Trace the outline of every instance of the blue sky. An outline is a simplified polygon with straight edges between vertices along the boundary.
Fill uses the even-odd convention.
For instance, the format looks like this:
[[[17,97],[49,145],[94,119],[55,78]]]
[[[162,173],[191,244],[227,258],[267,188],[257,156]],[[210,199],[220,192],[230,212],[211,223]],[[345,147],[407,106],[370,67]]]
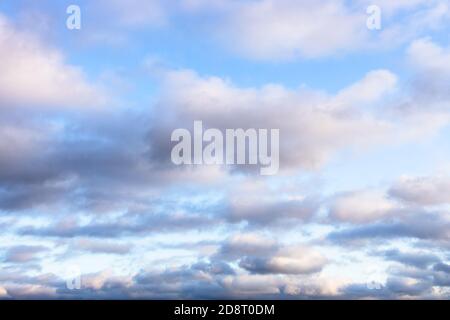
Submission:
[[[4,138],[0,145],[0,299],[39,298],[252,298],[305,299],[314,298],[447,299],[450,291],[450,216],[450,149],[447,138],[450,130],[450,22],[450,4],[444,0],[380,1],[235,0],[163,0],[25,1],[0,1],[0,132]],[[275,176],[261,176],[255,171],[232,166],[175,166],[170,160],[171,132],[178,128],[191,128],[195,119],[217,129],[252,128],[280,129],[280,170]],[[77,4],[81,11],[81,30],[66,28],[67,6]],[[377,5],[381,14],[381,29],[372,31],[366,26],[368,5]],[[69,287],[78,278],[80,288]]]

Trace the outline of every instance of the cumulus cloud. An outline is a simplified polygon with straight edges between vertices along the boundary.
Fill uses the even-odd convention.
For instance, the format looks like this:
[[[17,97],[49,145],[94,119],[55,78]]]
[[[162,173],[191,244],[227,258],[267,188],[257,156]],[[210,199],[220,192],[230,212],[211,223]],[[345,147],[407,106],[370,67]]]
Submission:
[[[313,2],[284,0],[280,1],[265,0],[256,2],[241,3],[227,19],[226,24],[223,31],[230,43],[234,43],[234,48],[249,56],[263,59],[280,58],[284,59],[302,56],[311,57],[325,55],[339,51],[351,49],[364,38],[365,17],[351,12],[341,1],[317,1]]]
[[[8,295],[7,291],[4,287],[0,286],[0,297],[4,298],[8,296]]]
[[[244,234],[238,234],[234,235],[222,244],[216,255],[221,259],[237,259],[243,256],[256,256],[273,253],[278,249],[278,245],[276,241],[262,235],[253,233],[246,233]]]
[[[305,220],[311,217],[317,210],[317,205],[312,201],[305,200],[305,201],[290,200],[286,201],[278,200],[252,202],[250,199],[242,200],[233,199],[231,204],[228,208],[227,214],[231,222],[246,221],[250,222],[253,224],[269,224],[278,222],[283,223],[289,223],[289,221],[301,220]]]
[[[426,240],[428,239],[437,241],[441,240],[448,241],[450,235],[449,230],[449,223],[448,219],[444,214],[425,212],[411,212],[410,214],[400,217],[396,217],[390,220],[373,223],[354,227],[352,226],[342,230],[331,232],[328,236],[329,240],[338,242],[357,243],[363,240],[366,242],[371,240],[384,241],[388,239],[403,238],[412,238]]]
[[[408,57],[410,61],[414,68],[420,71],[428,71],[440,73],[444,72],[450,75],[450,49],[442,47],[435,43],[429,38],[423,38],[413,42],[408,49]]]
[[[381,254],[388,260],[396,261],[404,264],[414,266],[420,268],[425,268],[430,265],[436,263],[440,262],[440,258],[437,256],[430,253],[424,252],[402,252],[397,249],[394,249],[386,251]]]
[[[237,222],[246,221],[253,225],[264,226],[262,225],[288,224],[293,221],[307,221],[311,219],[318,209],[319,205],[319,201],[310,196],[306,196],[300,192],[289,192],[283,189],[284,199],[278,195],[278,190],[271,190],[267,184],[262,181],[254,180],[250,181],[242,181],[239,185],[232,188],[227,197],[226,203],[224,203],[225,209],[225,217],[231,222]]]
[[[2,71],[0,78],[0,108],[3,109],[8,106],[21,107],[31,107],[36,106],[48,108],[90,108],[103,105],[107,102],[106,94],[98,87],[89,83],[80,68],[66,63],[61,52],[46,45],[31,33],[17,30],[12,23],[4,15],[0,13],[0,67]]]
[[[280,170],[287,170],[297,168],[309,169],[321,167],[335,152],[345,148],[365,148],[375,145],[397,143],[410,140],[434,132],[448,122],[446,118],[420,113],[402,114],[400,118],[393,119],[382,115],[368,106],[373,105],[383,105],[382,100],[388,97],[396,85],[396,76],[387,70],[379,70],[368,73],[363,79],[343,90],[333,97],[318,91],[304,89],[292,90],[273,84],[257,88],[239,88],[229,81],[215,77],[202,77],[189,70],[164,72],[162,94],[158,104],[163,111],[158,117],[158,122],[153,125],[150,131],[150,153],[152,161],[168,164],[171,147],[170,141],[164,141],[163,137],[170,136],[170,132],[177,128],[191,129],[194,120],[202,119],[204,127],[223,129],[228,128],[274,128],[280,130]],[[424,117],[430,120],[428,126],[417,126],[417,122],[423,122]]]
[[[366,298],[389,299],[410,299],[414,297],[430,298],[432,297],[429,293],[432,287],[432,283],[428,281],[419,281],[415,278],[401,277],[390,277],[382,288],[376,290],[368,288],[366,284],[352,284],[344,288],[342,291],[344,295],[350,298]]]
[[[375,70],[366,74],[363,79],[340,91],[334,99],[334,103],[337,105],[350,106],[361,106],[372,103],[384,97],[391,92],[396,89],[398,81],[397,76],[388,70]]]
[[[380,7],[382,16],[382,30],[371,31],[366,28],[367,9],[373,2],[364,0],[346,1],[307,1],[283,0],[279,1],[267,0],[246,2],[242,1],[197,1],[188,0],[182,2],[182,6],[189,13],[213,13],[215,26],[218,20],[220,26],[215,28],[216,37],[235,52],[249,58],[261,60],[286,60],[312,58],[371,49],[391,48],[407,42],[429,30],[444,28],[450,11],[445,0],[425,1],[421,0],[407,1],[380,1],[374,4]]]
[[[5,289],[9,297],[16,298],[53,298],[57,296],[68,298],[101,298],[108,299],[139,298],[194,299],[215,298],[219,299],[254,298],[264,299],[295,298],[389,298],[410,298],[415,297],[434,298],[439,297],[432,292],[433,285],[437,285],[444,278],[437,278],[438,273],[442,275],[442,271],[428,271],[424,274],[414,273],[404,270],[396,273],[389,277],[383,287],[377,290],[368,288],[366,284],[354,283],[324,277],[306,278],[302,275],[281,275],[236,273],[229,265],[216,263],[199,262],[192,264],[166,269],[162,271],[152,270],[143,270],[132,276],[123,276],[115,275],[110,269],[82,275],[82,286],[80,290],[68,290],[63,280],[53,275],[47,275],[36,277],[22,277],[20,283],[11,284],[7,279]]]
[[[435,285],[443,287],[450,287],[450,265],[445,263],[440,262],[440,263],[435,264],[433,267],[433,271],[435,271],[434,275],[433,273],[433,278]]]
[[[214,261],[238,261],[240,267],[248,271],[253,274],[306,274],[319,272],[325,266],[327,259],[319,252],[314,248],[303,245],[284,245],[275,241],[268,237],[258,234],[248,233],[246,234],[237,234],[225,241],[217,252],[213,257]]]
[[[430,1],[424,0],[401,0],[393,2],[394,1],[384,0],[378,0],[377,5],[384,11],[389,14],[393,14],[398,12],[410,10],[430,3]],[[359,3],[360,2],[367,6],[373,3],[373,2],[366,0],[359,0]]]
[[[129,275],[116,274],[112,269],[106,269],[98,272],[82,274],[81,279],[82,286],[80,290],[67,290],[64,280],[52,274],[45,274],[33,277],[1,272],[0,278],[9,297],[18,298],[31,298],[35,297],[48,298],[56,297],[75,298],[104,298],[108,299],[139,298],[164,298],[168,299],[185,298],[195,299],[214,298],[336,298],[386,298],[437,297],[432,290],[433,286],[448,286],[448,265],[429,255],[421,253],[406,253],[393,250],[382,253],[386,258],[405,264],[408,268],[399,268],[391,272],[382,288],[378,290],[369,289],[367,285],[322,275],[308,277],[309,272],[319,272],[320,266],[317,270],[311,269],[316,260],[316,267],[324,259],[310,248],[302,246],[283,246],[269,242],[264,249],[264,237],[248,234],[238,236],[226,242],[239,242],[245,245],[236,248],[235,254],[221,256],[231,261],[217,260],[218,256],[188,264],[160,269],[152,266]],[[268,258],[265,263],[256,265],[254,260],[251,265],[245,256],[238,265],[231,262],[243,253]],[[263,269],[247,271],[247,267],[263,266]],[[257,240],[260,248],[255,251]],[[264,255],[268,252],[272,252],[271,256]],[[411,265],[419,269],[409,269]]]
[[[292,247],[283,248],[275,253],[273,256],[263,257],[246,257],[240,261],[240,267],[241,267],[253,273],[260,274],[270,273],[271,274],[305,274],[319,272],[325,264],[326,260],[321,254],[305,246],[294,246]]]
[[[408,177],[406,176],[399,179],[391,188],[389,192],[392,196],[409,203],[426,206],[446,204],[450,203],[450,181],[449,177],[445,176],[414,177]]]
[[[229,273],[229,266],[217,268],[215,263],[196,263],[192,265],[184,265],[178,268],[174,268],[163,271],[143,271],[135,276],[133,285],[128,287],[127,292],[132,297],[160,297],[171,298],[188,297],[192,299],[213,298],[247,298],[251,297],[266,298],[295,297],[323,297],[332,296],[338,292],[331,290],[331,285],[329,279],[305,280],[293,275],[288,276],[264,274]]]
[[[425,105],[430,109],[436,109],[448,112],[448,100],[450,96],[446,85],[450,80],[450,64],[449,62],[450,52],[449,48],[442,44],[435,42],[429,37],[418,39],[411,43],[407,50],[407,59],[411,69],[416,75],[412,85],[414,89],[414,93],[413,97],[416,104]]]
[[[74,127],[70,126],[54,125],[50,119],[41,123],[30,123],[26,120],[18,119],[11,120],[14,125],[8,123],[2,125],[1,131],[12,140],[8,143],[0,143],[1,154],[0,159],[2,166],[0,170],[0,182],[3,186],[0,198],[0,207],[10,210],[30,208],[45,204],[47,207],[59,203],[68,197],[71,192],[75,192],[77,185],[86,181],[89,176],[98,181],[96,177],[87,173],[96,166],[103,169],[105,174],[110,169],[124,178],[132,172],[126,166],[137,168],[131,164],[139,159],[133,158],[127,150],[119,149],[120,142],[112,137],[96,131],[98,127],[93,126],[80,128],[72,122]],[[84,131],[84,137],[80,139],[69,138],[79,132]],[[84,205],[95,204],[94,198],[89,201],[84,201]],[[96,184],[93,180],[89,187],[93,188]],[[16,143],[16,148],[12,148],[11,142]],[[111,129],[115,125],[111,123],[107,126]],[[95,126],[99,126],[100,121]],[[113,121],[112,117],[108,120]],[[71,122],[68,118],[67,123]]]
[[[447,69],[448,49],[424,37],[412,43],[406,53],[416,78],[411,91],[405,92],[400,77],[387,69],[368,70],[355,81],[330,93],[321,88],[291,87],[282,82],[243,86],[224,77],[204,76],[189,69],[152,69],[158,88],[151,105],[139,99],[139,108],[107,108],[89,112],[106,103],[103,88],[88,79],[87,71],[70,64],[61,50],[52,47],[34,33],[18,28],[15,23],[0,15],[0,133],[0,223],[3,239],[30,241],[30,245],[9,245],[1,249],[5,267],[0,272],[0,297],[27,298],[325,298],[329,297],[380,298],[443,297],[450,283],[448,258],[443,250],[448,249],[450,223],[446,209],[450,187],[446,176],[415,177],[404,176],[390,186],[374,188],[359,185],[342,192],[338,186],[348,177],[339,176],[330,190],[327,170],[321,170],[341,153],[425,139],[449,123]],[[117,28],[150,34],[149,30],[167,25],[174,10],[185,19],[218,18],[216,32],[247,57],[274,60],[324,56],[364,47],[366,39],[388,40],[404,29],[387,28],[373,38],[367,37],[365,9],[366,1],[222,1],[186,0],[176,3],[113,0],[86,4],[85,18],[112,16],[105,25],[113,41],[122,38]],[[276,177],[259,177],[248,167],[174,167],[170,161],[170,132],[178,127],[190,129],[194,120],[202,120],[206,128],[279,128],[281,133],[281,173]],[[136,268],[128,274],[89,263],[80,291],[69,290],[60,276],[46,272],[60,262],[62,269],[69,260],[83,260],[85,255],[103,254],[99,264],[115,261]],[[400,12],[408,23],[413,11],[420,8],[418,27],[397,41],[401,43],[432,23],[430,17],[446,17],[445,2],[401,1],[395,3],[380,1],[389,19]],[[370,290],[360,279],[354,261],[364,270],[373,260],[388,266],[381,290]],[[92,37],[102,38],[100,25],[92,25]],[[84,26],[72,39],[86,36]],[[407,248],[395,249],[398,242]],[[134,258],[140,263],[129,263]]]
[[[398,203],[386,197],[386,193],[373,190],[364,190],[360,191],[350,192],[337,195],[333,198],[330,210],[331,217],[341,221],[345,221],[359,223],[364,223],[377,220],[385,217],[391,214],[395,214],[395,212],[399,207]]]

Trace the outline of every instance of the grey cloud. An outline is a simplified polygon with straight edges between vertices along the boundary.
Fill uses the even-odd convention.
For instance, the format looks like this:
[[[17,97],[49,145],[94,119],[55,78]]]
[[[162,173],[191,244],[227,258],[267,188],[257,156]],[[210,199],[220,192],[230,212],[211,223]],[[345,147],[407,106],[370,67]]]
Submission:
[[[434,265],[433,269],[436,271],[442,272],[450,274],[450,265],[443,263],[436,263],[438,264]]]
[[[332,220],[343,221],[354,223],[366,223],[386,219],[387,217],[401,214],[401,206],[390,198],[383,192],[368,189],[370,190],[359,190],[351,192],[344,192],[336,194],[330,199],[329,210],[329,215]]]
[[[134,280],[136,284],[134,288],[136,294],[143,296],[152,297],[177,298],[184,297],[193,299],[210,298],[223,298],[229,295],[223,287],[220,282],[223,277],[230,274],[229,267],[205,265],[201,265],[196,264],[193,268],[190,266],[184,266],[172,271],[167,270],[162,272],[142,272],[135,276]],[[213,270],[213,274],[208,272]],[[212,277],[207,276],[212,274]]]
[[[21,245],[15,246],[10,248],[6,250],[4,261],[12,263],[23,263],[32,261],[36,259],[38,254],[48,250],[48,248],[43,246],[36,246]]]
[[[108,125],[103,120],[90,124],[88,120],[82,128],[78,128],[75,119],[70,120],[64,130],[52,133],[47,128],[51,124],[51,120],[35,126],[26,136],[38,135],[46,137],[37,141],[31,140],[23,142],[23,147],[16,147],[14,151],[2,153],[0,157],[1,168],[0,173],[0,207],[10,210],[32,208],[40,205],[45,205],[49,207],[62,201],[74,207],[87,206],[95,207],[96,203],[108,200],[115,203],[121,197],[115,197],[115,193],[122,192],[120,186],[126,182],[129,190],[138,186],[142,187],[147,182],[152,181],[152,172],[144,156],[144,149],[139,150],[136,146],[139,142],[138,125],[128,131],[129,123],[122,117],[120,125],[111,114]],[[110,187],[108,193],[101,191],[107,183]],[[29,131],[29,122],[22,125]],[[119,139],[116,133],[111,132],[123,132]],[[17,128],[12,132],[17,135],[17,130],[22,130]],[[11,154],[15,155],[18,159],[12,158]],[[125,144],[130,148],[122,148]]]
[[[449,239],[449,223],[440,213],[433,213],[423,212],[421,213],[412,213],[399,219],[393,219],[381,222],[355,227],[351,226],[339,231],[332,231],[327,237],[329,241],[346,242],[351,243],[361,241],[390,239],[395,238],[411,238],[435,240],[445,240]]]
[[[357,283],[349,285],[342,289],[342,296],[351,299],[377,298],[378,299],[407,299],[412,297],[423,298],[432,298],[430,291],[432,287],[432,282],[426,281],[410,281],[415,279],[400,277],[389,277],[384,285],[379,288],[373,288],[364,283]]]
[[[450,178],[445,176],[433,176],[429,177],[414,177],[400,179],[389,191],[390,195],[410,203],[427,206],[428,205],[438,205],[450,203]]]
[[[212,256],[213,261],[233,261],[238,262],[239,267],[255,274],[305,274],[319,272],[325,265],[327,261],[322,255],[313,248],[300,245],[283,245],[265,237],[255,234],[240,234],[232,237],[226,240],[219,249],[216,254]]]
[[[322,270],[323,266],[323,261],[313,262],[308,265],[298,265],[294,259],[292,259],[291,263],[283,263],[281,260],[279,264],[276,257],[263,258],[255,257],[245,257],[239,261],[239,266],[242,268],[252,273],[261,274],[309,274],[318,272]]]
[[[432,283],[425,281],[414,282],[408,281],[408,278],[392,277],[387,280],[386,286],[389,291],[395,294],[404,295],[416,296],[420,295],[424,293],[432,287]]]
[[[443,287],[450,287],[450,265],[442,262],[438,263],[433,266],[433,271],[435,271],[433,275],[434,283],[435,285]]]
[[[256,234],[239,234],[231,237],[222,243],[218,251],[213,258],[217,259],[234,260],[244,256],[261,256],[267,254],[269,255],[275,253],[279,248],[279,244],[272,239]]]
[[[81,237],[89,237],[112,238],[120,236],[134,235],[143,233],[176,232],[191,229],[196,230],[208,227],[217,223],[216,219],[199,215],[185,215],[181,216],[166,214],[159,214],[151,215],[152,214],[137,218],[128,216],[124,216],[114,222],[96,222],[83,225],[76,223],[64,224],[66,223],[51,225],[47,227],[24,227],[18,230],[18,233],[22,235],[30,235],[48,237],[60,237],[64,238]]]
[[[24,184],[6,187],[0,190],[0,207],[7,212],[15,212],[25,210],[30,208],[45,207],[46,204],[57,203],[64,198],[65,194],[68,190],[68,188],[63,186],[58,186],[56,182],[54,186],[51,182],[45,185]]]
[[[154,270],[142,270],[133,276],[119,276],[106,272],[101,272],[82,275],[82,288],[78,290],[68,290],[63,279],[51,274],[32,277],[0,273],[0,278],[10,297],[15,298],[27,298],[94,299],[122,299],[131,298],[140,299],[144,298],[163,299],[234,299],[238,298],[269,299],[300,299],[373,298],[394,299],[403,298],[438,298],[431,291],[432,286],[440,286],[437,278],[433,278],[433,274],[428,271],[428,276],[415,273],[400,272],[389,276],[385,284],[379,289],[371,289],[365,284],[354,283],[343,286],[337,292],[333,294],[326,290],[327,286],[326,282],[306,280],[300,275],[290,275],[286,276],[269,274],[257,275],[242,274],[226,263],[203,261],[198,261],[194,264],[181,266],[160,271]]]
[[[316,213],[319,206],[317,202],[312,199],[308,199],[301,201],[293,200],[285,201],[281,200],[275,201],[265,201],[261,196],[252,203],[248,201],[241,203],[230,203],[226,208],[226,217],[232,222],[248,221],[254,225],[283,224],[288,224],[293,221],[305,221],[311,218]],[[250,198],[255,195],[249,196]]]
[[[382,255],[385,259],[399,262],[401,263],[419,268],[425,268],[430,265],[436,263],[440,261],[439,257],[433,254],[421,252],[413,252],[415,253],[407,252],[402,252],[396,249],[392,249],[394,250],[389,250],[382,253]]]
[[[433,287],[443,289],[450,286],[449,266],[430,254],[407,254],[396,252],[387,254],[394,257],[395,260],[403,263],[403,266],[389,269],[389,273],[386,282],[379,291],[361,285],[357,286],[351,285],[342,292],[354,297],[375,297],[387,299],[409,298],[414,297],[423,299],[444,298],[448,298],[448,294],[444,293],[435,295],[433,291]],[[360,287],[356,293],[353,289]]]
[[[219,275],[234,275],[235,273],[234,269],[227,263],[226,262],[216,261],[211,261],[210,263],[204,262],[199,262],[191,266],[192,269],[206,272],[210,274]]]
[[[344,147],[356,147],[367,144],[368,139],[360,140],[361,136],[370,137],[370,141],[376,144],[386,142],[385,135],[394,128],[388,120],[355,108],[360,102],[375,103],[395,86],[396,76],[385,70],[378,70],[370,73],[354,85],[344,89],[335,96],[327,96],[323,93],[305,90],[290,90],[278,85],[268,85],[261,88],[240,88],[225,80],[215,77],[202,77],[189,70],[167,71],[162,76],[162,92],[158,106],[164,109],[164,113],[160,114],[157,122],[150,128],[150,136],[158,138],[150,142],[149,155],[153,161],[168,165],[171,145],[170,139],[161,140],[160,137],[170,137],[171,131],[177,128],[191,129],[194,120],[202,120],[205,128],[217,128],[223,130],[227,128],[279,128],[281,137],[280,144],[280,164],[282,170],[318,168],[337,150]],[[360,93],[366,90],[374,93],[369,98]]]

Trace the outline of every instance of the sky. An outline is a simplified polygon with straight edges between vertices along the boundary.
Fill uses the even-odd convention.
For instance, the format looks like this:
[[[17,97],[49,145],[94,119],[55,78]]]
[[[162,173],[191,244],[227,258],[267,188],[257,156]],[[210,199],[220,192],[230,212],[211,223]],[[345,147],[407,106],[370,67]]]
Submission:
[[[449,299],[450,293],[450,58],[450,3],[446,0],[173,0],[123,0],[63,1],[0,0],[0,258],[0,299]],[[279,170],[275,175],[264,175],[246,165],[175,165],[171,160],[171,133],[177,128],[191,129],[198,119],[207,127],[221,130],[242,128],[279,129]],[[67,8],[74,4],[80,9],[79,28],[69,28]],[[379,11],[379,28],[371,27],[372,7]]]

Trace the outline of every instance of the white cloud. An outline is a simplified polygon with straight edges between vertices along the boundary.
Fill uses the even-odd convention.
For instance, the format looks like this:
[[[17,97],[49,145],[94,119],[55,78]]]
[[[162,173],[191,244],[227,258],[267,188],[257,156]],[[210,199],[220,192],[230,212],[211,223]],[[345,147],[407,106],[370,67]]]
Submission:
[[[132,281],[131,276],[119,276],[115,275],[111,269],[107,269],[100,272],[82,275],[82,287],[85,289],[90,289],[99,290],[107,283],[110,285],[120,285],[127,286],[131,285]]]
[[[423,38],[413,42],[408,49],[408,57],[413,68],[414,68],[420,71],[426,71],[440,73],[444,72],[450,75],[450,48],[446,48],[442,47],[435,43],[429,38]]]
[[[5,255],[5,260],[6,262],[17,263],[24,263],[29,262],[35,259],[38,254],[44,251],[48,250],[48,248],[41,246],[36,246],[18,245],[20,246],[15,246],[8,249]]]
[[[331,204],[330,213],[333,218],[343,221],[358,223],[365,223],[380,219],[392,214],[394,209],[398,208],[398,204],[394,201],[386,197],[386,195],[382,192],[371,190],[365,190],[361,191],[358,191],[341,194],[336,196]]]
[[[41,143],[46,141],[46,134],[41,130],[37,130],[36,128],[26,127],[17,127],[3,123],[0,127],[0,134],[3,138],[0,142],[0,163],[4,166],[10,165],[11,168],[19,162],[29,158],[38,152],[42,146]]]
[[[416,9],[421,6],[428,5],[432,5],[438,3],[443,3],[443,1],[439,0],[438,1],[434,0],[398,0],[394,1],[388,0],[379,0],[375,1],[369,0],[356,0],[366,7],[374,4],[380,7],[383,13],[387,13],[389,15],[408,10]]]
[[[3,297],[7,297],[8,295],[7,290],[2,286],[0,286],[0,298]]]
[[[233,187],[228,197],[228,205],[227,216],[230,221],[247,221],[253,224],[273,224],[278,222],[282,224],[288,224],[295,220],[305,221],[312,217],[317,209],[317,204],[311,199],[307,198],[299,192],[289,192],[286,190],[282,191],[274,188],[270,189],[268,185],[262,181],[253,180],[251,181],[242,181],[239,186]],[[279,195],[283,191],[283,198]]]
[[[361,104],[358,106],[363,108],[364,104],[373,102],[385,96],[396,88],[398,80],[397,76],[388,70],[377,70],[368,73],[363,79],[338,93],[335,100],[338,105],[354,105]]]
[[[222,31],[226,39],[234,50],[249,56],[264,59],[289,59],[301,56],[308,57],[313,57],[331,54],[337,51],[348,51],[355,47],[355,43],[361,42],[364,37],[365,14],[355,14],[350,12],[341,1],[332,1],[322,0],[318,1],[272,0],[261,1],[243,2],[235,6],[234,10],[226,19],[226,24]]]
[[[56,288],[49,286],[37,284],[22,284],[11,284],[6,287],[8,292],[9,296],[14,297],[19,297],[22,299],[37,299],[45,297],[46,298],[57,298],[56,292]]]
[[[271,294],[276,295],[280,293],[280,283],[282,283],[281,279],[278,279],[270,276],[258,275],[239,275],[237,276],[229,276],[224,278],[221,283],[225,288],[231,291],[233,295],[240,296],[253,296],[258,295]]]
[[[243,268],[253,273],[292,274],[305,274],[318,272],[322,269],[327,261],[325,257],[315,250],[309,247],[299,245],[297,246],[293,246],[283,247],[271,256],[265,257],[246,257],[240,261],[240,266]]]
[[[222,246],[217,254],[222,258],[232,259],[247,255],[259,255],[268,253],[273,251],[277,249],[277,244],[274,240],[259,234],[253,233],[246,233],[242,234],[237,234],[230,237]]]
[[[446,176],[418,177],[408,177],[406,176],[399,179],[395,185],[389,191],[391,195],[409,203],[427,206],[428,205],[433,205],[450,204],[450,178]]]
[[[0,108],[10,108],[22,106],[39,106],[59,108],[70,107],[82,108],[98,106],[106,102],[105,96],[100,89],[88,83],[81,69],[77,67],[66,64],[62,55],[58,50],[50,48],[43,43],[32,34],[16,30],[10,21],[0,14]]]
[[[191,128],[194,120],[202,120],[205,127],[222,129],[231,128],[257,128],[280,129],[280,170],[299,169],[316,169],[325,163],[337,152],[346,148],[364,149],[373,146],[399,143],[426,136],[440,128],[448,122],[448,116],[426,112],[422,110],[394,116],[386,109],[390,106],[385,101],[395,93],[397,77],[388,70],[375,70],[369,73],[363,78],[332,96],[319,91],[304,89],[292,90],[276,84],[268,84],[259,88],[241,88],[226,80],[216,77],[201,77],[189,70],[167,71],[163,77],[163,92],[157,105],[165,107],[159,109],[158,121],[152,129],[151,136],[156,138],[170,135],[171,131],[177,128]],[[170,154],[170,144],[163,145],[153,140],[153,155]]]
[[[217,38],[233,51],[246,57],[262,60],[291,60],[301,58],[314,58],[364,50],[383,50],[401,45],[431,30],[445,29],[450,11],[446,0],[377,1],[355,0],[351,1],[335,0],[320,0],[316,1],[296,0],[227,1],[184,0],[181,6],[188,14],[207,13],[206,18],[211,20],[211,27]],[[381,10],[381,30],[372,31],[367,29],[366,21],[369,16],[365,10],[371,5],[378,5]]]
[[[182,170],[160,169],[148,160],[141,140],[145,125],[134,117],[119,115],[120,125],[106,125],[114,117],[108,117],[102,123],[97,119],[72,119],[70,115],[54,127],[52,120],[30,116],[18,106],[81,107],[100,105],[103,99],[97,88],[88,83],[81,70],[66,63],[60,51],[49,48],[30,34],[19,31],[3,18],[0,24],[0,61],[0,85],[0,109],[7,117],[0,119],[0,168],[2,209],[15,213],[21,206],[5,206],[11,198],[28,209],[12,228],[0,221],[0,229],[12,229],[9,241],[25,236],[31,243],[43,238],[67,250],[64,254],[35,247],[17,247],[5,252],[4,258],[22,270],[14,278],[0,277],[0,297],[91,297],[95,298],[166,297],[186,298],[225,297],[324,297],[347,293],[341,289],[359,277],[352,273],[371,263],[356,246],[365,242],[354,241],[352,250],[340,247],[347,240],[367,239],[373,241],[402,238],[397,243],[414,246],[430,241],[435,251],[442,251],[448,238],[448,219],[445,210],[436,214],[426,206],[449,203],[450,185],[447,177],[403,178],[386,193],[368,189],[336,195],[331,202],[331,219],[308,220],[317,212],[316,201],[308,202],[307,192],[320,192],[318,184],[282,186],[289,179],[300,181],[307,175],[282,176],[270,180],[230,175],[223,168],[207,167]],[[179,127],[190,128],[193,120],[203,119],[208,126],[220,128],[280,128],[282,135],[282,164],[287,171],[320,167],[342,150],[375,146],[419,139],[448,123],[450,115],[432,111],[433,98],[418,106],[422,109],[401,113],[389,107],[397,102],[397,76],[388,70],[373,70],[336,94],[305,88],[291,89],[279,84],[269,84],[259,87],[240,87],[220,77],[203,77],[189,70],[163,72],[162,96],[154,107],[153,130],[144,142],[151,140],[158,156],[171,154],[157,147],[169,140],[167,131]],[[266,59],[326,55],[360,45],[359,30],[351,40],[334,23],[342,21],[352,33],[357,19],[342,2],[328,2],[323,15],[331,20],[325,22],[313,1],[225,1],[185,0],[185,4],[193,12],[205,5],[230,15],[228,20],[242,23],[222,31],[233,40],[243,41],[242,49],[248,56]],[[145,268],[146,274],[116,276],[111,270],[85,275],[83,292],[67,292],[63,279],[27,276],[40,268],[53,268],[55,259],[82,258],[82,252],[123,254],[113,258],[122,263],[137,262],[133,269]],[[158,11],[158,2],[132,1],[128,7],[124,1],[115,0],[109,4],[120,25],[131,29],[165,24],[165,12]],[[412,45],[409,52],[417,67],[429,72],[446,70],[450,51],[423,38]],[[61,185],[55,197],[62,202],[61,215],[47,221],[41,216],[59,211],[50,206],[54,198],[43,192],[55,183]],[[395,3],[383,2],[393,10],[408,10],[421,4],[423,0],[401,1]],[[390,289],[401,293],[420,282],[413,277],[405,283],[390,281]],[[314,244],[325,244],[320,248],[294,244],[299,239],[309,238]],[[274,228],[269,222],[287,220],[282,227]],[[19,119],[7,114],[17,106]],[[127,236],[127,244],[111,240]],[[353,223],[343,230],[338,221]],[[337,276],[326,275],[332,265]],[[97,122],[93,129],[83,121]],[[186,265],[197,258],[203,260],[193,265]],[[249,26],[238,20],[248,17]],[[35,202],[47,205],[44,212]],[[339,280],[340,273],[352,279]],[[259,231],[229,236],[236,232]],[[210,247],[205,253],[197,248]],[[420,296],[420,287],[412,293]],[[108,242],[95,237],[109,237]],[[341,261],[333,260],[342,253]],[[67,219],[66,211],[75,219]],[[322,179],[320,173],[313,178]]]

